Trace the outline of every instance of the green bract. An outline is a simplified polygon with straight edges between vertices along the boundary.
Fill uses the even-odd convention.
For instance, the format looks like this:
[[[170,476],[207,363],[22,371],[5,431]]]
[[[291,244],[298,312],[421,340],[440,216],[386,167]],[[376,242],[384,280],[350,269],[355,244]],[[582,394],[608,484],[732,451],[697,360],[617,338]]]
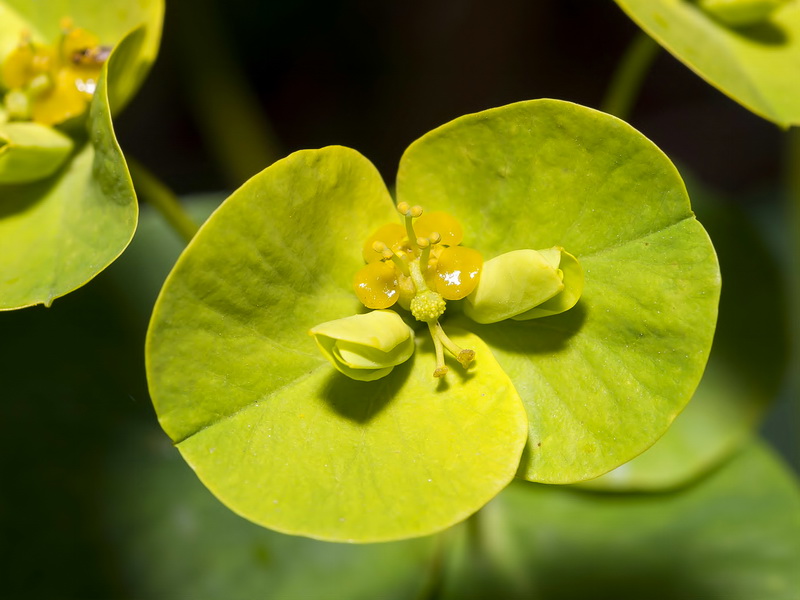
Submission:
[[[689,186],[695,210],[712,237],[719,257],[725,290],[720,302],[719,317],[712,349],[704,375],[690,403],[660,440],[646,452],[604,476],[584,483],[584,487],[621,491],[651,491],[677,488],[697,479],[726,459],[745,442],[750,440],[764,413],[779,393],[787,365],[789,328],[786,321],[786,304],[784,287],[775,258],[752,223],[752,218],[715,198],[694,181]],[[758,273],[758,285],[753,285],[753,273]]]
[[[408,360],[413,353],[414,347],[414,333],[396,312],[385,310],[377,310],[366,314],[355,315],[317,325],[309,331],[323,354],[339,371],[353,379],[364,381],[372,381],[388,375],[394,367]]]
[[[49,136],[38,134],[39,142],[32,146],[15,145],[14,160],[25,159],[24,165],[0,166],[0,310],[19,308],[39,303],[46,304],[84,284],[114,260],[126,247],[135,230],[138,210],[133,189],[124,159],[114,136],[110,114],[125,105],[138,87],[155,57],[160,37],[163,8],[162,0],[111,2],[96,0],[43,3],[19,0],[0,0],[0,64],[19,43],[24,30],[38,43],[51,44],[58,39],[60,20],[65,17],[97,35],[102,43],[115,48],[104,65],[86,115],[65,123],[61,133],[54,128]],[[53,141],[66,133],[74,147],[56,157]],[[20,126],[9,122],[1,128]]]
[[[355,151],[339,147],[295,153],[252,178],[218,209],[188,246],[163,287],[149,327],[146,353],[149,388],[162,426],[204,483],[233,510],[254,521],[280,531],[334,540],[375,541],[417,536],[445,528],[481,507],[516,475],[535,481],[564,483],[593,478],[636,456],[660,437],[687,402],[702,374],[713,334],[719,291],[719,272],[713,248],[690,209],[683,183],[669,160],[643,136],[616,118],[571,103],[544,100],[519,103],[457,119],[418,139],[403,155],[397,181],[398,200],[455,216],[463,224],[464,244],[489,259],[512,251],[536,248],[566,248],[539,254],[551,270],[562,269],[566,289],[584,287],[578,304],[558,315],[480,325],[465,316],[454,299],[442,317],[455,344],[476,351],[469,371],[455,365],[443,381],[432,378],[433,347],[428,336],[417,336],[414,356],[376,382],[353,381],[335,370],[305,333],[318,324],[352,315],[360,306],[352,288],[353,275],[364,266],[363,244],[378,228],[398,218],[389,193],[372,165]]]
[[[800,124],[800,33],[800,2],[756,2],[752,0],[706,0],[700,3],[688,0],[616,0],[626,13],[650,36],[704,79],[753,112],[784,127]],[[747,20],[760,16],[761,22],[735,26],[721,22],[726,19]],[[763,5],[758,14],[754,14],[754,4]],[[774,4],[773,10],[763,10]],[[703,10],[702,4],[708,5],[707,10]]]

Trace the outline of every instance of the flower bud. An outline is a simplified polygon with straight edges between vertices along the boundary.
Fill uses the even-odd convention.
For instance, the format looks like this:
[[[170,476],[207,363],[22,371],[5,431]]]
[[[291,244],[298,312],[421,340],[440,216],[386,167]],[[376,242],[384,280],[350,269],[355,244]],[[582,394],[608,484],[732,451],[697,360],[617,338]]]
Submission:
[[[510,318],[524,320],[556,314],[572,307],[577,301],[583,289],[583,278],[580,266],[575,258],[558,246],[550,249],[538,251],[527,249],[509,252],[485,261],[478,286],[465,300],[464,313],[478,323],[493,323]]]
[[[388,375],[394,367],[408,360],[414,351],[414,333],[396,312],[389,310],[377,310],[364,314],[359,314],[323,323],[311,329],[308,333],[313,336],[322,354],[342,373],[353,379],[361,381],[372,381]]]
[[[64,161],[72,150],[74,144],[69,137],[52,128],[32,122],[11,122],[0,125],[0,184],[11,184],[24,183],[45,178],[53,173]]]

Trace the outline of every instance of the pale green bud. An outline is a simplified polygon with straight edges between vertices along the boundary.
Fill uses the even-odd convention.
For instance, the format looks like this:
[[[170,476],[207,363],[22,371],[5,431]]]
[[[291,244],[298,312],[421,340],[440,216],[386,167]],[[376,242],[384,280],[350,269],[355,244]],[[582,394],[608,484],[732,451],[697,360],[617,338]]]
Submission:
[[[408,360],[414,352],[414,333],[396,312],[389,310],[376,310],[369,313],[361,314],[326,322],[312,328],[309,332],[314,338],[322,354],[342,373],[353,379],[363,381],[372,381],[388,375],[394,367]]]
[[[565,311],[575,305],[583,289],[583,273],[576,259],[558,246],[550,249],[538,251],[528,249],[511,251],[484,262],[480,280],[476,288],[465,300],[464,313],[478,323],[493,323],[511,318],[519,320],[536,318]]]
[[[711,16],[722,23],[731,27],[740,27],[757,24],[766,20],[775,9],[788,1],[786,0],[698,0],[698,5]]]
[[[55,172],[72,151],[73,143],[69,137],[50,127],[32,122],[9,122],[0,125],[0,184],[12,184],[25,183],[45,178]]]

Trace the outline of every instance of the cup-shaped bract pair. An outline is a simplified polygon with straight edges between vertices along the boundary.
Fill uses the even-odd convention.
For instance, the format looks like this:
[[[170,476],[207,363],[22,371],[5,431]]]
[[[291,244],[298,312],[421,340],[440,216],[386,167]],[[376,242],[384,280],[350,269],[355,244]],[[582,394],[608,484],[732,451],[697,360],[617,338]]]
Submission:
[[[359,314],[323,323],[314,327],[310,331],[323,355],[342,373],[353,379],[361,381],[372,381],[388,375],[394,367],[408,360],[414,351],[414,333],[398,314],[389,310],[376,310],[365,314]]]
[[[296,152],[250,179],[214,213],[180,257],[159,296],[148,332],[146,356],[149,388],[161,424],[202,481],[229,507],[255,522],[280,531],[331,540],[366,542],[420,536],[441,530],[475,513],[515,477],[543,483],[571,483],[595,478],[643,452],[664,433],[689,400],[703,372],[714,331],[720,284],[715,251],[691,209],[684,185],[671,162],[645,137],[614,117],[566,102],[540,100],[514,104],[457,119],[414,141],[401,158],[394,201],[373,164],[352,149],[334,147]],[[376,381],[356,381],[343,375],[320,353],[308,330],[359,312],[352,279],[365,263],[390,263],[432,293],[423,241],[404,262],[405,249],[361,244],[403,212],[414,216],[416,206],[453,216],[463,228],[463,245],[485,256],[477,287],[445,312],[418,311],[424,322],[406,318],[411,328],[428,328],[434,336],[416,335],[414,355]],[[481,325],[466,314],[470,295],[491,279],[497,257],[497,281],[519,268],[542,270],[553,294],[530,295],[524,303],[498,282],[493,291],[506,295],[510,318]],[[455,346],[475,351],[468,372],[457,365],[444,380],[430,377],[441,327]],[[347,355],[348,367],[365,364],[371,344]],[[457,357],[443,359],[451,368]]]
[[[54,299],[82,286],[112,262],[127,246],[137,225],[138,207],[126,163],[115,138],[111,116],[131,99],[155,58],[160,40],[164,0],[124,0],[118,3],[101,0],[75,0],[41,3],[28,0],[0,0],[0,199],[4,209],[0,222],[0,311],[42,303],[48,306]]]
[[[25,183],[46,177],[55,172],[68,157],[74,146],[72,139],[58,130],[38,123],[16,122],[0,124],[0,185]]]
[[[544,250],[522,249],[504,253],[485,262],[481,280],[477,287],[466,299],[464,313],[479,324],[495,323],[506,319],[527,320],[558,314],[570,309],[579,301],[583,288],[583,273],[577,259],[559,246]]]

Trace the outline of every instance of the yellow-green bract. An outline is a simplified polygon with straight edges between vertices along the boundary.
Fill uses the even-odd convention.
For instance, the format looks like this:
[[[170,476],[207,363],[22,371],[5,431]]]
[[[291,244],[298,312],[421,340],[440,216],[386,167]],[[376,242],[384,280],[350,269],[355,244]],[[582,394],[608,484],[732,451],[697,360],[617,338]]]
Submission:
[[[453,305],[440,318],[455,344],[476,352],[468,372],[455,365],[443,381],[430,376],[435,351],[427,336],[417,335],[415,355],[376,381],[355,381],[342,375],[319,352],[308,330],[359,310],[352,277],[364,266],[363,242],[379,228],[397,218],[396,206],[378,171],[359,152],[341,147],[299,151],[273,164],[237,190],[204,225],[174,266],[154,308],[146,346],[148,385],[160,423],[205,485],[236,513],[278,531],[331,540],[368,542],[419,536],[446,528],[478,510],[515,477],[546,483],[570,483],[594,478],[643,452],[662,435],[689,400],[704,370],[715,327],[720,280],[714,248],[692,211],[683,182],[672,163],[651,142],[620,119],[566,102],[538,99],[461,117],[426,134],[405,150],[397,177],[397,201],[451,214],[463,226],[464,245],[492,258],[519,249],[566,248],[576,263],[559,251],[566,290],[580,263],[584,288],[573,308],[544,318],[478,324]],[[543,260],[555,270],[553,251],[542,251]]]

